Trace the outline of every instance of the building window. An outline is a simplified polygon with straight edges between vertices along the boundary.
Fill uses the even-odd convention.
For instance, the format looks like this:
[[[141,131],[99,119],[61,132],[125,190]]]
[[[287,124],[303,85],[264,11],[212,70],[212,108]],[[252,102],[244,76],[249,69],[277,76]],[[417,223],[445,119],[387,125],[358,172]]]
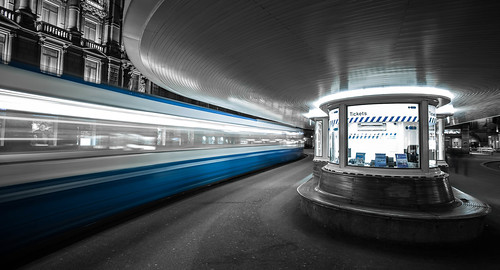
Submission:
[[[8,35],[4,33],[0,33],[0,63],[7,63],[9,62],[8,55],[9,55],[8,48]]]
[[[348,161],[349,165],[360,166],[390,168],[420,168],[419,145],[419,104],[396,103],[398,104],[381,104],[348,106]]]
[[[99,84],[100,82],[100,61],[96,59],[86,59],[85,62],[85,67],[84,80],[87,81]]]
[[[61,65],[62,61],[61,56],[61,50],[59,49],[42,46],[41,53],[41,60],[40,67],[41,71],[57,75],[61,75],[62,73]]]
[[[108,83],[111,85],[118,86],[119,84],[119,70],[117,66],[111,65],[109,66],[108,77]]]
[[[128,90],[138,91],[139,87],[139,74],[132,73],[130,79],[128,88],[130,89]]]
[[[59,10],[58,6],[55,5],[48,2],[43,2],[42,11],[42,20],[49,23],[53,25],[57,25],[58,19],[58,10]]]
[[[14,6],[14,0],[0,0],[0,6],[1,6],[8,9],[13,10]]]
[[[153,83],[151,83],[151,94],[154,95],[162,96],[162,94],[163,94],[161,90],[162,90],[159,86]]]
[[[95,42],[96,40],[96,38],[97,24],[91,21],[87,20],[85,20],[84,27],[84,38]]]
[[[5,125],[6,121],[5,117],[2,117],[0,120],[0,146],[4,146],[5,138]],[[1,111],[0,112],[0,116],[5,116],[5,112]]]

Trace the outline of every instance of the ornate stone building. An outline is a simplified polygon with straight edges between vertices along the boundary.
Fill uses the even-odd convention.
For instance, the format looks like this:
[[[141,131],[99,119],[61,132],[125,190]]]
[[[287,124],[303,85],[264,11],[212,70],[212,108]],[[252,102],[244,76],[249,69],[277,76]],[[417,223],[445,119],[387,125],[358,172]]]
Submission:
[[[160,88],[143,76],[128,60],[122,44],[121,22],[123,11],[124,0],[0,0],[0,61],[10,65],[35,70],[55,76],[85,81],[91,83],[109,85],[146,93],[172,97],[178,96]]]

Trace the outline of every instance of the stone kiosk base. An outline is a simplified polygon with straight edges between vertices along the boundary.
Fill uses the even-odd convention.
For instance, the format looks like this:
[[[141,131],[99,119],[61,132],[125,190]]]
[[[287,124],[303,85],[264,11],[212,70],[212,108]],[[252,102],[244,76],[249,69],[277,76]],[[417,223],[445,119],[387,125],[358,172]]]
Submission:
[[[314,159],[313,162],[313,176],[319,178],[319,177],[321,173],[321,168],[328,164],[328,162],[329,161],[325,160]]]
[[[320,177],[314,177],[297,188],[301,198],[301,208],[313,219],[329,228],[363,237],[389,241],[432,244],[461,242],[475,239],[483,232],[484,218],[490,211],[490,206],[450,186],[447,173],[441,173],[431,178],[421,177],[406,177],[358,174],[327,170],[326,166],[321,169]]]

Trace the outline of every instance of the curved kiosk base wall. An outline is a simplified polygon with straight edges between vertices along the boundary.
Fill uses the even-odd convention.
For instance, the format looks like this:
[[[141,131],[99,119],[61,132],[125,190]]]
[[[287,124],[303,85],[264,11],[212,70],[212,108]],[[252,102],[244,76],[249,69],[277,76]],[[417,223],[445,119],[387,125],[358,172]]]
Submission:
[[[328,161],[326,160],[318,159],[314,159],[313,162],[313,175],[315,178],[319,178],[321,173],[321,168],[328,164]]]
[[[301,197],[301,209],[315,220],[329,228],[363,237],[389,241],[432,244],[461,242],[476,239],[482,232],[485,215],[491,210],[488,205],[456,189],[449,186],[447,176],[435,181],[431,179],[416,178],[409,181],[403,178],[407,183],[399,186],[397,177],[392,177],[340,174],[327,171],[323,167],[319,179],[315,177],[298,187],[298,192]],[[354,178],[354,185],[349,186],[345,183],[348,178]],[[435,191],[419,198],[415,194],[427,194],[422,190]],[[323,184],[322,179],[328,179],[328,185]]]

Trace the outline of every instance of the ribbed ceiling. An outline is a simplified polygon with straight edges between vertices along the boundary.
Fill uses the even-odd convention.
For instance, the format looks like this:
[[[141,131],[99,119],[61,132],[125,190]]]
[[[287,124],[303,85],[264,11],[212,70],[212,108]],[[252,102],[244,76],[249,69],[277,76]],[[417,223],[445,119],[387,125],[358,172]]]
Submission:
[[[459,123],[500,114],[500,1],[454,0],[411,1],[379,0],[297,0],[289,1],[255,0],[189,0],[149,1],[131,0],[126,3],[123,31],[125,47],[130,58],[140,71],[159,85],[179,94],[227,108],[300,127],[309,127],[309,121],[302,116],[318,98],[339,91],[381,86],[426,85],[450,90],[456,96],[452,102],[457,110],[452,121]]]

